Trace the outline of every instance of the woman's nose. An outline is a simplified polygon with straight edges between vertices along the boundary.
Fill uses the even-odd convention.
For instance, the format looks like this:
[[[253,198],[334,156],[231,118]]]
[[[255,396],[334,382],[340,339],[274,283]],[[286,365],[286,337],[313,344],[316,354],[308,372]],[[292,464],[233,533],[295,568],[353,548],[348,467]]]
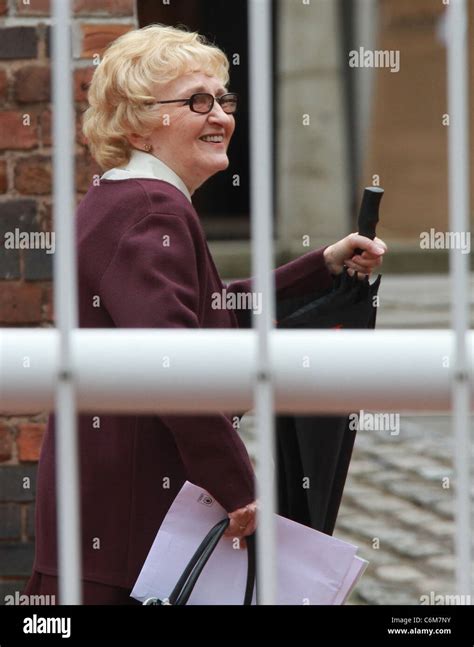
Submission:
[[[213,107],[208,116],[210,120],[211,119],[215,121],[219,121],[222,123],[226,123],[232,115],[225,113],[223,109],[219,103],[215,99]]]

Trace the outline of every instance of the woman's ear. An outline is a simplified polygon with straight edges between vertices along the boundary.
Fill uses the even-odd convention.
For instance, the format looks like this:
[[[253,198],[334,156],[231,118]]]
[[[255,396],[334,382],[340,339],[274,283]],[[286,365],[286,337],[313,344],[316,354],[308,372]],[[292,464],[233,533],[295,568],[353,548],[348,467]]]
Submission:
[[[145,138],[135,133],[130,134],[126,136],[126,137],[128,141],[131,145],[133,147],[142,150],[145,148],[146,144]]]

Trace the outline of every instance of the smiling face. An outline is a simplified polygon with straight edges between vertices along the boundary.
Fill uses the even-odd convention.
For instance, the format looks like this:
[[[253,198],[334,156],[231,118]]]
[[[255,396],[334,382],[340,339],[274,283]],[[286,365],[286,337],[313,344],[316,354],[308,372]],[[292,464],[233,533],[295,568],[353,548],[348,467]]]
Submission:
[[[144,149],[147,142],[153,147],[151,153],[165,163],[183,180],[191,194],[209,178],[216,173],[226,169],[229,164],[227,149],[235,128],[235,120],[233,115],[225,113],[216,101],[209,114],[201,114],[191,111],[189,105],[171,104],[157,105],[157,127],[147,139],[134,134],[128,139],[137,148]],[[162,86],[156,96],[159,101],[190,98],[195,93],[206,92],[217,98],[228,92],[219,79],[201,72],[190,72]]]

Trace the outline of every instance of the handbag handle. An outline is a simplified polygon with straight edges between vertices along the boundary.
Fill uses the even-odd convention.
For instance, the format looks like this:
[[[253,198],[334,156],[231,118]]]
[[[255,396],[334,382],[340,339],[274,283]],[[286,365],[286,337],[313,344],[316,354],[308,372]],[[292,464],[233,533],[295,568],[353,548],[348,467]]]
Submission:
[[[229,518],[225,518],[214,525],[209,531],[196,550],[183,572],[168,599],[160,601],[156,598],[149,598],[142,604],[147,605],[185,605],[189,598],[203,569],[230,522]],[[246,587],[243,605],[251,605],[255,581],[255,549],[254,534],[246,537],[247,543],[248,566]]]
[[[186,567],[169,597],[169,603],[173,605],[185,605],[189,598],[203,569],[228,526],[230,522],[229,518],[225,518],[217,523],[211,529],[198,547],[190,561]],[[255,580],[255,546],[251,535],[247,540],[248,567],[247,572],[247,580],[243,605],[251,605]]]

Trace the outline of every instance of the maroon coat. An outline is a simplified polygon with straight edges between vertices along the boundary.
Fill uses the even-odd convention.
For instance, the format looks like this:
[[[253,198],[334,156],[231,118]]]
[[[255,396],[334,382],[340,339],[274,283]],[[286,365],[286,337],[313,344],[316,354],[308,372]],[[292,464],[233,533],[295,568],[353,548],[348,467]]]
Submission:
[[[80,458],[83,568],[83,579],[124,587],[132,587],[138,575],[161,522],[184,481],[188,480],[208,490],[229,512],[247,504],[255,498],[252,466],[239,434],[233,427],[231,413],[207,415],[101,415],[99,411],[78,415]],[[212,294],[224,288],[210,253],[199,218],[191,204],[178,189],[164,181],[152,179],[101,180],[100,186],[92,186],[79,206],[77,221],[79,280],[79,327],[94,328],[236,328],[248,321],[245,312],[211,308]],[[57,575],[56,508],[54,474],[54,437],[55,419],[52,414],[49,419],[39,462],[36,510],[36,553],[34,569],[46,574]],[[275,270],[278,299],[331,286],[332,278],[325,265],[321,249],[311,252]],[[232,283],[228,290],[249,292],[252,284],[249,280]]]

